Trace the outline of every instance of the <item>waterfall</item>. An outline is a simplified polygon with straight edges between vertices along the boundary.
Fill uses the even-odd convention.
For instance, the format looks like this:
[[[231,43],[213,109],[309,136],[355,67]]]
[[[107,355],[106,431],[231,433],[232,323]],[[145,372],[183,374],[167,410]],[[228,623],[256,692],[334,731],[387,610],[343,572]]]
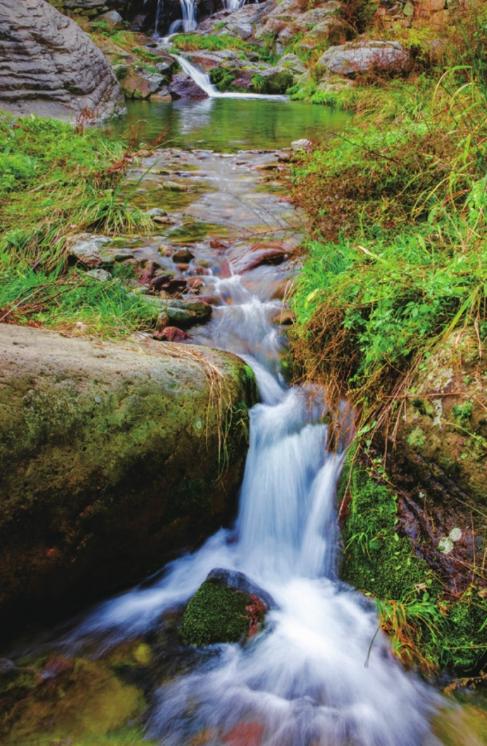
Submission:
[[[204,91],[209,98],[218,98],[261,99],[280,101],[287,101],[287,97],[282,95],[269,95],[253,93],[221,92],[211,83],[209,75],[199,69],[185,58],[180,55],[173,55],[178,62],[183,71],[191,78],[200,89]]]
[[[161,13],[163,6],[163,4],[164,0],[157,0],[155,19],[154,32],[154,36],[158,37],[160,23]]]
[[[228,742],[218,736],[239,728],[252,728],[260,735],[254,742],[266,746],[427,746],[439,746],[429,730],[429,719],[437,704],[436,695],[412,675],[405,673],[390,653],[387,640],[378,629],[375,605],[336,579],[337,526],[335,492],[344,454],[327,451],[327,427],[323,423],[325,408],[320,390],[312,386],[287,388],[275,361],[282,342],[272,321],[281,303],[247,289],[244,276],[234,275],[225,279],[213,278],[213,294],[220,299],[209,324],[201,332],[201,340],[240,354],[254,370],[262,399],[250,413],[250,442],[235,532],[220,530],[199,550],[172,563],[162,579],[122,595],[100,606],[76,632],[81,637],[101,632],[110,643],[139,635],[155,625],[164,611],[188,600],[213,568],[222,567],[243,572],[274,597],[276,608],[268,613],[264,632],[243,645],[221,645],[191,671],[161,685],[149,724],[149,735],[165,746],[184,746],[197,742],[200,733],[215,733],[212,744]]]
[[[184,32],[186,33],[194,31],[197,27],[196,14],[196,5],[195,0],[180,0],[181,9],[182,15],[182,27]]]

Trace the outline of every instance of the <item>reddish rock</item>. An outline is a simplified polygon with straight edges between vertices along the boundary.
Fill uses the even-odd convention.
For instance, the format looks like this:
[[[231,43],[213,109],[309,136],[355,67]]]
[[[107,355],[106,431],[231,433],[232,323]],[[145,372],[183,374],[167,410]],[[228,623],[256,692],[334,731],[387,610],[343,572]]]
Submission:
[[[264,726],[257,722],[242,722],[233,727],[231,730],[224,734],[222,738],[223,742],[229,746],[259,746],[262,744],[264,731]]]
[[[224,249],[228,248],[228,243],[218,238],[214,238],[210,240],[210,247],[214,249]]]
[[[161,341],[177,342],[181,342],[189,338],[189,335],[183,330],[177,327],[173,326],[168,326],[163,329],[158,331],[157,331],[152,335],[154,339]]]
[[[240,272],[244,272],[249,271],[264,264],[277,265],[289,258],[289,253],[282,248],[268,248],[253,250],[252,253],[245,256],[236,263],[236,269]]]
[[[172,256],[172,260],[176,263],[189,263],[194,257],[193,252],[187,248],[182,248],[175,251]]]
[[[207,94],[200,88],[196,84],[191,78],[184,73],[177,73],[172,79],[169,88],[170,93],[173,99],[203,99],[207,98]]]
[[[153,261],[148,261],[144,265],[140,274],[139,275],[139,282],[144,285],[152,285],[152,281],[157,267],[156,263]]]
[[[187,283],[188,287],[192,290],[193,293],[198,293],[200,289],[204,284],[204,281],[202,280],[198,277],[192,277],[188,279]]]

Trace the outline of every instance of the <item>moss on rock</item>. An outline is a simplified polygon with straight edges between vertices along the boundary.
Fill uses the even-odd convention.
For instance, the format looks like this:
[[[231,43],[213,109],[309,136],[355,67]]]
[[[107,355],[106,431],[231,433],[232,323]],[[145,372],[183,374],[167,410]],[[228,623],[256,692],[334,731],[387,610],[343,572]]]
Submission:
[[[0,346],[4,363],[0,385],[0,603],[6,627],[36,608],[36,613],[59,614],[61,602],[65,610],[138,579],[181,550],[195,544],[232,515],[247,447],[247,406],[256,393],[245,366],[236,357],[204,348],[154,343],[121,346],[70,338],[24,327],[0,326]]]
[[[458,675],[479,673],[487,660],[487,645],[485,637],[485,620],[487,616],[487,602],[482,591],[473,585],[455,598],[451,597],[441,578],[432,569],[403,531],[399,514],[399,499],[381,465],[380,460],[351,467],[351,458],[342,483],[348,491],[349,509],[343,532],[342,577],[359,590],[376,598],[383,626],[390,635],[395,652],[406,664],[418,666],[426,672],[439,669]]]
[[[127,722],[140,714],[146,705],[140,690],[123,682],[102,663],[81,659],[74,660],[62,659],[65,669],[51,673],[57,662],[45,662],[38,672],[36,686],[24,689],[15,699],[3,700],[0,728],[5,746],[52,744],[54,739],[69,739],[70,743],[103,743],[105,737],[123,727]],[[58,660],[57,669],[61,668]]]
[[[247,635],[249,628],[249,616],[245,610],[251,599],[247,594],[228,588],[219,583],[207,580],[201,586],[189,602],[184,613],[180,631],[183,641],[187,644],[200,646],[218,643],[238,642]]]

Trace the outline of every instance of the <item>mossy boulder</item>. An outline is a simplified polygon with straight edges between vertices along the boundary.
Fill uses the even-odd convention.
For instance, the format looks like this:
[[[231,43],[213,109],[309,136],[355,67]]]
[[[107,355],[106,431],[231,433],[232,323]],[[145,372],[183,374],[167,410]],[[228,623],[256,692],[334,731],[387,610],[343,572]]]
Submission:
[[[17,687],[4,692],[0,686],[1,715],[0,720],[0,736],[2,744],[12,746],[20,744],[36,746],[49,745],[54,743],[99,744],[117,742],[112,736],[144,711],[146,705],[141,689],[123,681],[103,661],[93,661],[81,658],[71,659],[58,656],[45,660],[39,659],[18,670],[16,678]]]
[[[156,569],[182,549],[194,546],[233,514],[247,447],[247,407],[256,397],[252,372],[235,356],[206,348],[143,340],[123,345],[90,341],[25,327],[0,325],[0,521],[0,611],[4,628],[32,618],[53,617],[139,579],[145,573]]]
[[[261,628],[266,611],[274,605],[271,598],[241,573],[218,569],[211,572],[187,605],[183,615],[180,631],[181,638],[188,645],[202,646],[219,643],[241,642],[257,633]]]
[[[479,339],[474,329],[464,328],[450,334],[418,368],[404,399],[404,405],[398,425],[396,442],[389,446],[389,468],[396,484],[401,485],[400,514],[405,531],[411,538],[417,550],[441,576],[454,593],[462,592],[471,582],[482,579],[475,572],[476,558],[486,550],[486,533],[483,515],[487,501],[485,478],[487,466],[487,398],[485,392],[485,365],[479,349]]]

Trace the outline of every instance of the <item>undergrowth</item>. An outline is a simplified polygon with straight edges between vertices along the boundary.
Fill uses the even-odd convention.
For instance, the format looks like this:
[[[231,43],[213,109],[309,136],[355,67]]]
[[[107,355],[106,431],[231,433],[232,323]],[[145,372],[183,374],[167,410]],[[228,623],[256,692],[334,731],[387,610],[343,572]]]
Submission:
[[[105,234],[142,233],[152,229],[152,220],[140,209],[130,204],[130,198],[120,190],[121,179],[129,161],[123,143],[109,138],[98,130],[78,131],[65,123],[33,117],[18,118],[0,115],[0,320],[65,325],[82,321],[91,330],[117,334],[126,333],[141,325],[147,325],[150,316],[148,304],[124,290],[118,280],[109,281],[102,286],[69,267],[67,253],[67,240],[71,235],[87,231],[99,231]]]
[[[389,120],[384,128],[385,112],[362,118],[359,123],[324,149],[315,151],[296,171],[296,196],[312,216],[313,228],[308,244],[309,255],[301,274],[294,302],[298,323],[294,349],[308,375],[332,377],[361,409],[366,421],[379,420],[391,409],[391,398],[403,389],[421,359],[456,325],[474,323],[480,336],[485,335],[485,286],[487,275],[486,209],[487,205],[487,129],[485,115],[486,98],[469,70],[453,70],[432,91],[421,107],[407,106],[387,113]],[[465,80],[459,87],[459,76]]]
[[[268,48],[265,44],[257,44],[241,39],[240,37],[225,33],[219,34],[186,33],[184,34],[177,34],[171,38],[171,43],[175,51],[189,52],[202,50],[203,51],[216,52],[226,50],[231,50],[240,53],[243,59],[246,57],[268,61],[272,61],[274,57],[272,50]]]
[[[456,329],[470,329],[480,353],[487,334],[486,305],[487,273],[487,103],[486,62],[487,16],[479,14],[469,36],[471,49],[458,48],[459,65],[406,81],[390,81],[381,87],[359,85],[329,93],[313,81],[301,98],[320,97],[322,102],[356,112],[352,126],[302,157],[294,169],[294,195],[310,218],[305,260],[293,301],[297,322],[291,333],[298,377],[321,381],[327,386],[332,400],[345,396],[354,404],[359,419],[348,485],[349,510],[344,530],[344,576],[353,585],[377,599],[382,627],[391,637],[395,651],[404,662],[427,671],[478,672],[486,662],[486,600],[474,585],[457,598],[453,598],[397,528],[397,493],[379,466],[367,462],[366,454],[370,444],[377,446],[381,464],[384,444],[394,438],[404,398],[408,396],[417,372]]]

